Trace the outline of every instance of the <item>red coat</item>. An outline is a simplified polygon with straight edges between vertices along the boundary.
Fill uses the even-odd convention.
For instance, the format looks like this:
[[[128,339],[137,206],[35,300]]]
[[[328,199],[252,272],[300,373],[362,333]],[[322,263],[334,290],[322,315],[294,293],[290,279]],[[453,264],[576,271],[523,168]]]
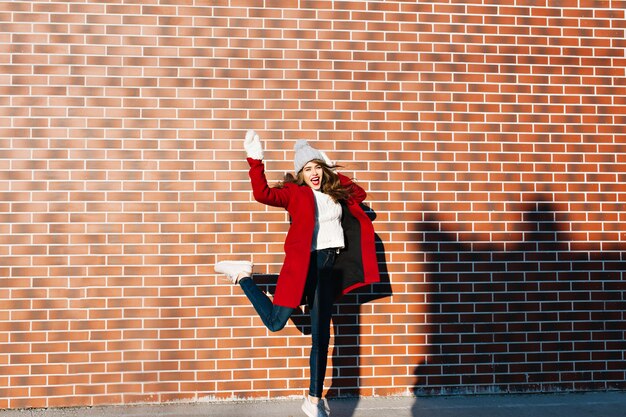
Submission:
[[[285,257],[278,279],[274,299],[274,304],[286,307],[295,308],[303,304],[303,297],[309,266],[315,221],[316,204],[312,189],[308,186],[302,186],[287,182],[283,188],[269,187],[265,174],[263,161],[248,158],[250,169],[249,173],[254,197],[258,202],[271,206],[285,208],[290,215],[291,223],[284,245]],[[345,237],[345,249],[341,251],[336,260],[333,275],[337,283],[338,295],[342,295],[367,284],[380,282],[376,253],[374,228],[370,219],[360,206],[366,196],[366,192],[347,177],[339,173],[341,184],[351,189],[351,197],[343,207],[342,225]]]

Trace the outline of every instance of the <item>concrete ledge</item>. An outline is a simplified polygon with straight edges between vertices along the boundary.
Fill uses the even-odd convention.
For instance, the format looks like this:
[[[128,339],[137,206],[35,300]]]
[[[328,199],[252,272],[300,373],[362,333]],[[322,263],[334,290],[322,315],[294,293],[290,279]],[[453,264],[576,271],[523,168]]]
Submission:
[[[626,417],[626,392],[591,392],[593,393],[490,395],[432,397],[389,397],[350,399],[335,399],[329,401],[332,417],[501,417]],[[287,400],[255,401],[202,402],[185,404],[138,405],[83,408],[12,410],[0,411],[0,417],[231,417],[287,417],[306,416],[300,409],[301,399],[285,399]]]

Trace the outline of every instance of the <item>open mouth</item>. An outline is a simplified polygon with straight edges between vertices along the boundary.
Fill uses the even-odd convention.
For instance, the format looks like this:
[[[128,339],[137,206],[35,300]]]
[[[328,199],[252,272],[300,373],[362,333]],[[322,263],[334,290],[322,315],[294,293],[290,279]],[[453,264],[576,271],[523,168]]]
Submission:
[[[319,187],[321,182],[321,180],[319,176],[312,176],[310,179],[311,184],[316,187]]]

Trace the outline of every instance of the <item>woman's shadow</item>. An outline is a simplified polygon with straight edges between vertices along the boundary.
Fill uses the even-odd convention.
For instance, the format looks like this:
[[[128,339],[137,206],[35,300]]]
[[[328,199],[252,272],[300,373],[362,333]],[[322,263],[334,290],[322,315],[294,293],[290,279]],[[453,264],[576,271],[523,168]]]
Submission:
[[[585,383],[592,373],[611,372],[609,361],[592,364],[584,359],[589,352],[603,352],[605,344],[622,342],[623,334],[616,331],[623,327],[617,317],[623,317],[623,306],[610,300],[616,295],[597,287],[605,282],[619,282],[624,265],[623,248],[603,253],[571,249],[566,219],[552,202],[539,201],[521,207],[521,240],[503,243],[462,241],[457,233],[445,231],[441,221],[416,223],[415,229],[425,256],[426,282],[428,301],[424,330],[428,337],[427,354],[418,359],[415,369],[414,395],[418,396],[434,394],[474,394],[484,392],[539,392],[552,389],[571,390]],[[420,404],[417,400],[412,411],[415,416],[421,415]],[[611,389],[610,382],[604,385],[594,380],[595,388]],[[555,368],[569,380],[555,380]],[[583,325],[597,331],[593,332],[562,330],[584,328]]]

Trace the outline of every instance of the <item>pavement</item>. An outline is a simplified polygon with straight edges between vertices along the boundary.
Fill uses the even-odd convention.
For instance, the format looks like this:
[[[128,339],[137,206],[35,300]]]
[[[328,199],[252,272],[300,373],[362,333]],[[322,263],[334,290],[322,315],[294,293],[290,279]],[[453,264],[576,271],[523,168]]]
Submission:
[[[382,397],[351,399],[331,399],[329,403],[332,417],[512,417],[626,417],[626,392],[593,392],[587,393],[512,395],[437,396],[433,397]],[[53,409],[13,410],[0,411],[0,417],[218,417],[306,417],[300,408],[302,399],[282,399],[267,401],[234,401],[183,403],[174,403],[155,405],[109,406],[101,407]]]

